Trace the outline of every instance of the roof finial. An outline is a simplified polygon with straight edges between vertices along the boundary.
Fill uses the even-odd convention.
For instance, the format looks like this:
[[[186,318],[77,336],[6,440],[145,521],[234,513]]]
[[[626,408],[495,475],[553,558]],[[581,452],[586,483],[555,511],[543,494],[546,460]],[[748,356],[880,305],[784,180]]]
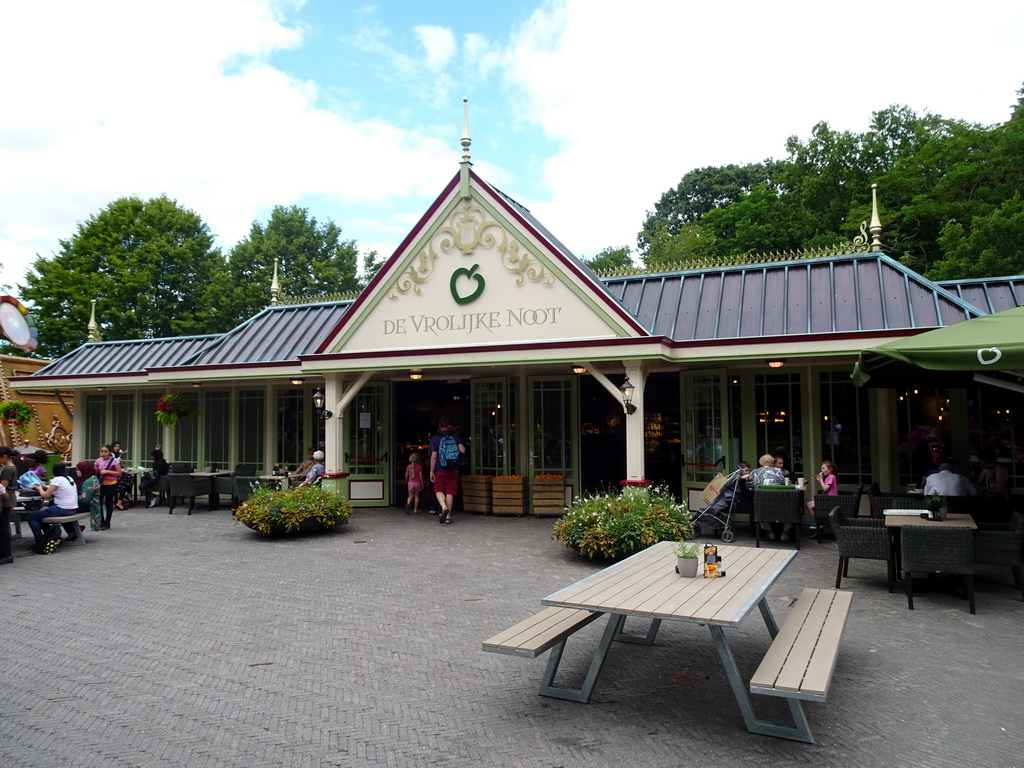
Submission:
[[[468,98],[464,98],[464,119],[463,134],[461,139],[461,143],[463,150],[463,154],[460,166],[460,192],[463,200],[470,198],[470,149],[471,139],[469,134],[468,119]]]
[[[470,163],[470,152],[471,138],[469,133],[468,118],[468,98],[464,98],[464,119],[463,134],[461,140],[463,151],[462,163]]]
[[[278,279],[278,259],[275,257],[274,262],[273,275],[270,290],[271,299],[269,304],[272,306],[278,306],[281,292]]]
[[[878,211],[877,196],[878,184],[872,184],[872,212],[869,233],[871,235],[870,252],[880,251],[884,248],[880,238],[882,227]]]
[[[99,328],[95,318],[96,300],[91,300],[91,314],[89,322],[87,326],[87,342],[98,342],[102,340]]]

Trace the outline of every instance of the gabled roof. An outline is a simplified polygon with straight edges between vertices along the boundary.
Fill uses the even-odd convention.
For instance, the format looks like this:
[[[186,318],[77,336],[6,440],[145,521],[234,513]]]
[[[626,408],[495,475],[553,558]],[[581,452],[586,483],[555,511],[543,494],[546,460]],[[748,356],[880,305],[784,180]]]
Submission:
[[[973,305],[985,313],[994,313],[1024,305],[1024,276],[986,278],[962,280],[936,281],[937,285]]]
[[[975,307],[945,291],[880,252],[854,255],[604,279],[609,290],[650,333],[680,342],[818,334],[923,330],[956,323],[982,314]]]
[[[35,373],[32,377],[143,374],[147,369],[155,367],[171,367],[183,365],[218,339],[217,334],[169,338],[99,342],[87,343]]]

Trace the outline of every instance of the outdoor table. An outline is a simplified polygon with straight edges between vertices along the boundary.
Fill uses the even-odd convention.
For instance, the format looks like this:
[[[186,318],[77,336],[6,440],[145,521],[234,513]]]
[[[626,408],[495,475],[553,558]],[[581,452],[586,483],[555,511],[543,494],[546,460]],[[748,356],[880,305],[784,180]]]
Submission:
[[[190,478],[202,480],[206,479],[209,487],[205,493],[209,499],[209,509],[214,510],[219,508],[219,494],[217,493],[214,478],[219,477],[231,476],[231,471],[219,471],[217,472],[189,472]],[[204,495],[201,491],[194,495]]]
[[[896,566],[896,577],[900,578],[902,561],[899,543],[899,532],[902,527],[909,525],[920,525],[930,527],[967,527],[973,530],[977,530],[977,526],[972,516],[968,514],[949,513],[945,520],[935,520],[922,518],[919,510],[910,511],[903,509],[885,509],[883,513],[885,527],[891,531],[890,541],[891,555]]]
[[[726,576],[719,578],[685,578],[675,573],[676,558],[673,542],[662,542],[541,599],[544,605],[583,609],[609,614],[609,620],[584,684],[582,702],[587,700],[613,641],[652,645],[662,619],[707,625],[748,730],[758,734],[778,736],[783,727],[756,718],[749,695],[728,642],[727,630],[738,626],[754,607],[758,608],[772,638],[778,634],[778,626],[765,597],[768,590],[798,553],[794,550],[760,549],[751,547],[721,546],[718,550]],[[645,636],[622,633],[626,616],[652,619],[651,626]],[[787,699],[794,722],[807,724],[800,700]]]
[[[261,475],[257,478],[264,481],[276,482],[279,484],[280,490],[287,490],[289,486],[289,479],[288,475]]]

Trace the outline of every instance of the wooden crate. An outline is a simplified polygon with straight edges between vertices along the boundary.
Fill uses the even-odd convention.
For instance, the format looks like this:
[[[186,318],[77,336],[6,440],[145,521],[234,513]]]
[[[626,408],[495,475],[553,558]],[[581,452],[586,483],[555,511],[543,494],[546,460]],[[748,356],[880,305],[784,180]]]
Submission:
[[[564,514],[565,508],[565,481],[563,477],[551,478],[533,477],[532,482],[532,514],[539,516],[560,516]]]
[[[462,502],[464,511],[483,513],[490,513],[492,505],[492,476],[470,475],[462,477]]]
[[[511,515],[524,515],[527,511],[527,481],[525,477],[494,477],[492,483],[492,505],[491,510],[494,514]]]

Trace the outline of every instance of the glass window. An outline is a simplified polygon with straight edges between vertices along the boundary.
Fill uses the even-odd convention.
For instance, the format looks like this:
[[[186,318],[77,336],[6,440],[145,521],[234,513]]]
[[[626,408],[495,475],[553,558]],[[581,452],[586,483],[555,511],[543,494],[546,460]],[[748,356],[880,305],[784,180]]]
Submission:
[[[350,425],[348,432],[349,439],[346,458],[350,475],[369,475],[380,474],[385,466],[388,442],[385,432],[384,408],[387,401],[385,387],[379,384],[366,384],[355,397],[350,405],[346,415]]]
[[[897,421],[900,438],[900,452],[899,483],[906,485],[919,484],[924,473],[930,469],[932,446],[941,445],[947,453],[951,451],[951,425],[949,416],[952,405],[951,392],[945,389],[906,389],[898,395]]]
[[[833,461],[837,467],[840,484],[869,484],[872,480],[869,422],[869,396],[867,387],[854,387],[848,371],[820,373],[819,382],[821,430],[821,458]]]
[[[782,373],[778,374],[759,374],[755,376],[755,408],[757,423],[757,458],[750,462],[753,468],[757,466],[757,459],[764,454],[784,454],[787,459],[785,469],[802,476],[803,470],[801,375],[797,373],[792,374]]]
[[[104,395],[87,395],[85,399],[86,416],[84,428],[85,440],[84,444],[80,444],[80,453],[88,459],[95,459],[99,454],[99,446],[107,443],[107,431],[108,397]]]
[[[1024,394],[1002,388],[983,385],[968,390],[968,439],[972,467],[960,467],[960,473],[972,479],[978,476],[980,468],[977,462],[977,454],[980,449],[991,448],[995,450],[997,461],[1009,471],[1011,488],[1024,488]]]
[[[201,411],[194,420],[181,419],[173,429],[174,435],[174,454],[170,462],[185,465],[193,465],[198,471],[203,468],[198,466],[199,458],[198,442],[199,438],[199,426],[205,418],[207,414]]]
[[[275,463],[280,465],[297,466],[305,459],[308,448],[314,444],[311,438],[306,446],[305,422],[307,403],[307,398],[303,389],[283,389],[276,392],[278,438],[275,453]],[[312,405],[311,400],[308,405]]]
[[[229,433],[230,399],[229,393],[225,391],[209,391],[204,393],[202,417],[196,420],[201,422],[204,444],[203,466],[212,465],[218,470],[229,470],[229,450],[228,437]]]
[[[122,449],[128,452],[130,462],[134,462],[139,452],[136,446],[132,445],[133,437],[132,431],[134,419],[134,394],[128,393],[118,393],[112,395],[111,420],[111,431],[104,443],[120,442]]]
[[[265,436],[264,423],[264,412],[265,394],[263,390],[243,390],[238,393],[238,417],[236,421],[236,428],[238,447],[238,463],[253,463],[262,469],[264,461],[263,452]]]
[[[137,446],[138,450],[132,450],[133,459],[138,465],[150,466],[150,461],[149,455],[156,445],[162,444],[163,429],[156,418],[156,405],[159,395],[155,393],[147,393],[139,395],[139,413],[141,445]]]
[[[683,461],[683,484],[706,484],[716,473],[716,464],[725,454],[724,434],[723,383],[723,377],[720,373],[682,374],[682,403],[680,423],[680,433]],[[738,457],[726,457],[726,472],[737,461]]]

